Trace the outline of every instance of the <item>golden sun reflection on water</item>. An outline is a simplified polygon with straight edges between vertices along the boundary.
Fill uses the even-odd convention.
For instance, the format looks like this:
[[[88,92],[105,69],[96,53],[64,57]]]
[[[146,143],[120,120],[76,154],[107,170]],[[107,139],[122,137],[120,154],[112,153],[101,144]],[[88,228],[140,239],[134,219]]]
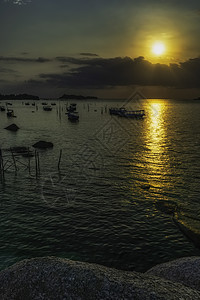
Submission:
[[[150,102],[150,108],[145,125],[145,138],[146,146],[148,150],[144,156],[147,171],[146,174],[146,179],[151,187],[161,188],[167,184],[165,177],[169,172],[167,148],[166,146],[167,136],[167,129],[165,124],[166,112],[166,103],[162,100],[158,100]]]

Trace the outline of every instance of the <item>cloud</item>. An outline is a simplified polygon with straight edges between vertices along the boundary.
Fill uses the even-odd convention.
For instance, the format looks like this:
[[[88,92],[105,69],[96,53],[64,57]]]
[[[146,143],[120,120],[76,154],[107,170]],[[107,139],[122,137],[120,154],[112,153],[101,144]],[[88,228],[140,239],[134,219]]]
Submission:
[[[78,66],[73,67],[70,71],[59,74],[40,74],[40,78],[58,87],[64,87],[99,88],[119,86],[128,86],[132,85],[176,87],[180,88],[191,87],[200,87],[200,58],[190,59],[179,64],[173,64],[169,65],[161,64],[153,64],[142,57],[140,57],[133,59],[129,57],[103,58],[98,58],[84,59],[68,57],[57,57],[57,60],[64,63],[71,63]]]
[[[35,72],[35,64],[34,67],[34,75],[26,77],[24,84],[27,88],[39,89],[43,87],[48,91],[48,88],[52,90],[69,89],[106,89],[124,87],[130,87],[135,85],[139,86],[164,87],[168,87],[182,89],[200,88],[200,57],[194,58],[178,63],[168,65],[164,64],[153,64],[141,56],[135,58],[125,57],[103,58],[94,56],[78,58],[72,57],[66,57],[62,56],[49,59],[40,57],[39,58],[17,57],[0,57],[0,61],[17,63],[18,62],[27,63],[28,68],[33,63],[42,64],[40,63],[52,62],[54,66],[48,65],[47,68],[55,71],[53,72],[45,71],[46,65],[42,66],[42,73]],[[11,70],[7,69],[7,66],[3,66],[5,67],[0,69],[0,73],[2,74],[7,72],[7,79],[9,79],[9,72],[11,76]],[[18,82],[22,88],[23,82]]]
[[[90,53],[85,52],[87,53],[82,52],[84,53],[80,53],[80,55],[85,56],[98,57],[99,55],[98,54]]]
[[[15,57],[10,57],[0,56],[0,61],[11,62],[23,62],[28,63],[26,62],[41,63],[49,62],[52,60],[45,58],[41,57],[35,58],[31,58]]]

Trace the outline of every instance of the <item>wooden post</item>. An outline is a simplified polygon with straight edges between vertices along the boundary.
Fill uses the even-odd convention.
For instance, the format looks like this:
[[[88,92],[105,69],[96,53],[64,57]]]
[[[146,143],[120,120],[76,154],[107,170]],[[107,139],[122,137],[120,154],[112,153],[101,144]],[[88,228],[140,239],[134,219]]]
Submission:
[[[16,161],[14,155],[14,154],[11,148],[10,148],[13,160],[13,162],[15,167],[15,171],[17,174],[17,170]]]
[[[62,150],[61,148],[60,152],[58,164],[58,171],[60,169],[60,165],[62,154]]]
[[[37,151],[37,160],[38,170],[39,175],[40,173],[40,164],[39,153]]]
[[[29,146],[28,148],[28,159],[29,159],[28,163],[29,175],[30,173],[30,155]]]
[[[2,178],[4,179],[4,167],[2,154],[2,150],[0,148],[0,170]]]
[[[37,152],[35,149],[35,162],[36,174],[36,178],[38,175],[38,169],[37,156]]]

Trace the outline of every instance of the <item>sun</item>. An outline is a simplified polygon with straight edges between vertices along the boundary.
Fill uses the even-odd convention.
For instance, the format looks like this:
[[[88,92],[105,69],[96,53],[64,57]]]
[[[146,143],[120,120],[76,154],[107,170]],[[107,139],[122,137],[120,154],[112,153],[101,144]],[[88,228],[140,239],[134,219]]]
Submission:
[[[152,53],[157,56],[159,55],[163,55],[165,53],[166,49],[165,44],[162,42],[155,42],[152,47]]]

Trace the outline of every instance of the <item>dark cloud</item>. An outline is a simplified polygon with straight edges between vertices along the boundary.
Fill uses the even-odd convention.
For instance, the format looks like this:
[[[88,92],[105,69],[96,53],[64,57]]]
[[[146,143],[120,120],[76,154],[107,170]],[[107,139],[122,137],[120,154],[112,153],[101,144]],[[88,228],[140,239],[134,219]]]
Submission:
[[[87,53],[83,52],[81,53],[80,54],[80,55],[85,56],[97,57],[100,55],[93,53],[89,53],[85,52]]]
[[[51,61],[50,59],[45,58],[41,57],[35,58],[29,58],[17,57],[13,57],[9,56],[11,57],[0,56],[0,61],[11,62],[26,62],[24,63],[28,62],[39,63],[43,63]]]
[[[51,84],[53,84],[58,87],[69,87],[76,88],[74,87],[89,88],[102,88],[112,86],[128,86],[132,85],[176,87],[181,88],[200,87],[200,58],[188,59],[190,60],[177,64],[166,65],[164,64],[153,64],[142,57],[140,57],[133,59],[129,57],[119,57],[106,59],[102,58],[87,59],[83,59],[68,57],[57,57],[57,60],[64,62],[72,63],[79,66],[71,69],[69,72],[65,72],[61,74],[40,74],[40,78]]]

